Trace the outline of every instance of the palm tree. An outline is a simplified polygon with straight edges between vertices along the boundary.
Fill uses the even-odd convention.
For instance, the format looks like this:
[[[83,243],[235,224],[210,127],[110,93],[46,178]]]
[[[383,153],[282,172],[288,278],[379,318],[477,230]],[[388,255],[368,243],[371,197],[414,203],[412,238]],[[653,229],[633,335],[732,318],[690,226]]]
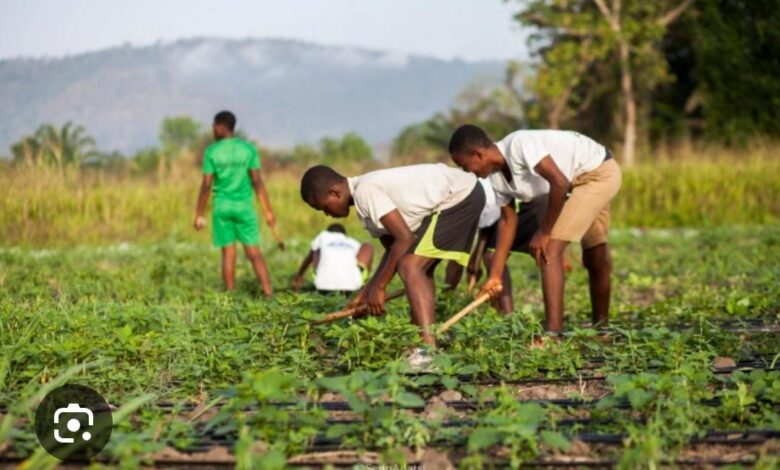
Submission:
[[[18,164],[24,164],[31,167],[43,162],[44,154],[44,150],[38,138],[34,135],[24,137],[18,142],[12,145],[11,150],[14,162]]]
[[[40,126],[35,135],[45,150],[47,159],[58,167],[63,167],[67,165],[71,165],[80,166],[85,158],[92,155],[96,152],[94,139],[90,136],[86,134],[86,129],[80,125],[76,126],[71,121],[67,122],[59,129],[52,125],[48,124]]]

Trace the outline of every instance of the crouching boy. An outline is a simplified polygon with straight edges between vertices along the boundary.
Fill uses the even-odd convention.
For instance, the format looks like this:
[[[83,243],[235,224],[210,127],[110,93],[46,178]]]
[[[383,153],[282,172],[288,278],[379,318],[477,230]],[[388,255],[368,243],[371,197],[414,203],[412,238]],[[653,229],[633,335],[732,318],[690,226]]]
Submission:
[[[384,312],[387,286],[397,271],[405,287],[411,310],[411,321],[419,327],[422,340],[429,345],[435,345],[431,330],[435,315],[434,271],[440,260],[452,260],[466,266],[480,214],[485,204],[485,194],[474,175],[442,164],[422,164],[375,171],[359,176],[346,178],[328,166],[315,166],[306,171],[301,182],[301,197],[311,207],[333,217],[348,217],[351,205],[355,207],[358,216],[369,233],[380,240],[385,250],[375,273],[350,305],[366,304],[370,313],[378,315]],[[410,363],[426,362],[424,350],[417,349],[409,359]]]

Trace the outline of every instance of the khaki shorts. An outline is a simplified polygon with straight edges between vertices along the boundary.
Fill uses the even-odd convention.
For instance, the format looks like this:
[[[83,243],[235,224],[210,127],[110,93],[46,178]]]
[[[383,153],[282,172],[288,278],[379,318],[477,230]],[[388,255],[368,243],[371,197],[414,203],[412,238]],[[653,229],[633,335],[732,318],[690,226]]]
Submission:
[[[622,174],[620,168],[614,159],[609,159],[593,170],[575,177],[573,181],[571,194],[565,203],[551,233],[551,238],[571,242],[581,242],[582,249],[588,249],[607,242],[610,217],[609,203],[620,189],[622,182]]]

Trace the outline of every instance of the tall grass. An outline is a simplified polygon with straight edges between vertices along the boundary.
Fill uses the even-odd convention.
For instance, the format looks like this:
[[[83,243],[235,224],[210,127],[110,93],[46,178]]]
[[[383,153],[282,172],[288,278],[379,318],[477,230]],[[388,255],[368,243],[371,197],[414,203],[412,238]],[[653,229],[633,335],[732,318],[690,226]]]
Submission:
[[[40,246],[149,241],[166,239],[208,242],[209,229],[196,233],[191,226],[199,182],[198,170],[186,162],[180,162],[170,175],[149,177],[82,172],[72,169],[64,172],[46,168],[25,168],[5,167],[0,175],[0,237],[2,245]],[[691,152],[664,157],[653,163],[645,163],[624,171],[623,187],[613,203],[613,226],[648,227],[711,226],[737,224],[765,224],[780,222],[780,160],[776,156],[780,147],[765,146],[741,153],[710,152],[704,155]],[[283,236],[304,239],[313,235],[328,223],[327,217],[312,210],[299,199],[298,184],[302,168],[289,168],[268,173],[264,176]],[[352,216],[347,222],[348,229],[359,231],[359,224]]]

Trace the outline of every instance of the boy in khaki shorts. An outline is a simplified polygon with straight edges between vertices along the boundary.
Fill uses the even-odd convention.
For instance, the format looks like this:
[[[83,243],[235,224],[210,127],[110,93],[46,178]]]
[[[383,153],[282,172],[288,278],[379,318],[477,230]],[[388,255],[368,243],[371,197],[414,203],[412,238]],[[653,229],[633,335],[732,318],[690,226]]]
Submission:
[[[541,271],[546,317],[545,330],[558,333],[563,327],[564,251],[569,242],[580,242],[583,250],[583,263],[588,270],[593,324],[602,325],[607,323],[611,288],[610,280],[612,264],[607,242],[610,216],[609,203],[619,190],[622,180],[620,168],[606,148],[591,139],[576,132],[555,130],[519,130],[494,144],[478,126],[464,125],[456,130],[449,143],[449,151],[455,163],[465,170],[482,177],[488,177],[502,207],[494,260],[488,279],[479,292],[498,296],[502,289],[501,274],[515,235],[515,214],[506,208],[514,197],[526,203],[547,197],[547,209],[540,216],[539,229],[530,241],[529,248]]]

